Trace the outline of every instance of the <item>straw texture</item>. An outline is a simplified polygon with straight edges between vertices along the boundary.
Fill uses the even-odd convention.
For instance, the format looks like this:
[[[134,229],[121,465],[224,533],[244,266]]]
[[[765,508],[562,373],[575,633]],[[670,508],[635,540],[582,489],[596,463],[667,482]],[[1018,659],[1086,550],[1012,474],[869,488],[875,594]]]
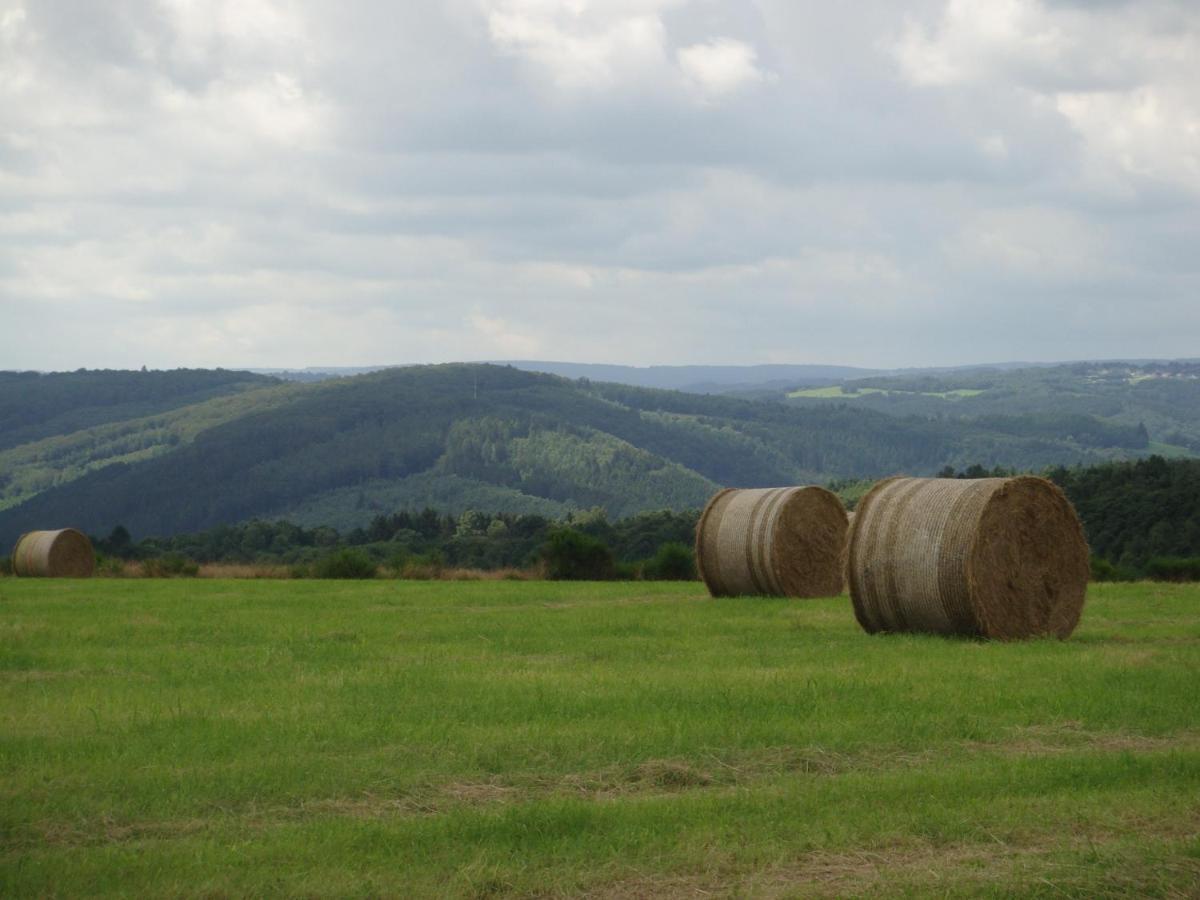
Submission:
[[[1089,574],[1089,553],[1078,517],[1063,493],[1046,479],[1026,476],[975,480],[898,478],[878,483],[858,504],[849,540],[848,577],[855,614],[865,631],[916,632],[1014,639],[1046,635],[1068,638],[1080,620]]]
[[[844,588],[844,551],[847,526],[845,510],[837,496],[818,486],[759,489],[727,489],[716,494],[707,505],[697,525],[696,558],[701,576],[713,597],[751,595],[803,597],[835,596]]]
[[[95,570],[95,555],[88,537],[77,530],[69,528],[55,531],[36,531],[25,534],[18,541],[13,553],[13,570],[16,575],[28,577],[91,577]]]

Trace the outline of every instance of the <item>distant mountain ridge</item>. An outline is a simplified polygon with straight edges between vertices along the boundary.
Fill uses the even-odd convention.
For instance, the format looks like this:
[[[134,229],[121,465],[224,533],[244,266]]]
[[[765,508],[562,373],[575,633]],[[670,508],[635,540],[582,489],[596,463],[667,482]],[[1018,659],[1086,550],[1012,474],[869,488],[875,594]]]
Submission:
[[[804,364],[706,365],[661,365],[639,366],[612,364],[525,360],[488,360],[478,364],[509,366],[522,370],[557,375],[571,379],[585,378],[590,380],[695,393],[724,393],[761,395],[806,386],[832,385],[870,377],[906,377],[916,375],[937,375],[982,371],[1002,372],[1024,369],[1050,368],[1077,363],[1000,362],[937,367],[873,368],[838,365]],[[312,382],[413,366],[418,364],[392,364],[360,367],[250,368],[251,373],[293,381]],[[1100,365],[1110,362],[1121,362],[1134,364],[1166,362],[1162,360],[1123,360],[1086,363]]]
[[[617,383],[643,387],[701,392],[717,392],[724,387],[756,387],[768,384],[780,387],[808,384],[829,384],[848,379],[888,373],[892,370],[868,369],[847,366],[791,365],[705,366],[697,365],[640,367],[627,365],[515,360],[492,360],[474,364],[508,366],[522,370],[556,375],[567,378]],[[412,363],[361,367],[306,367],[301,369],[257,368],[249,370],[257,374],[299,381],[317,381],[329,378],[350,377],[391,369],[409,367]],[[717,390],[707,391],[706,386]]]
[[[969,420],[985,425],[1002,417],[1035,417],[1064,432],[1081,415],[1118,425],[1144,427],[1151,438],[1151,449],[1163,455],[1200,455],[1200,360],[1143,360],[1071,363],[1058,366],[1007,370],[976,369],[861,377],[826,386],[801,386],[774,394],[777,399],[806,408],[845,403],[860,409],[872,409],[896,416],[946,417]]]
[[[26,529],[74,525],[99,535],[122,523],[137,536],[193,531],[257,517],[291,518],[306,524],[363,525],[378,513],[434,505],[447,512],[477,509],[558,515],[568,510],[601,506],[615,517],[653,509],[695,508],[721,485],[762,486],[878,477],[898,472],[933,474],[948,464],[960,469],[973,464],[1029,469],[1144,456],[1155,450],[1159,426],[1117,421],[1100,414],[894,415],[850,400],[792,405],[567,378],[507,366],[464,364],[403,367],[306,384],[241,373],[178,370],[173,373],[87,372],[0,379],[0,426],[35,427],[35,438],[0,450],[0,549]],[[45,416],[37,386],[64,395],[68,413]],[[131,391],[148,395],[128,410],[116,402]],[[1071,382],[1089,390],[1086,374]]]
[[[1031,363],[1004,363],[950,368],[882,369],[837,365],[803,364],[711,365],[663,365],[635,366],[614,364],[524,360],[488,360],[478,364],[506,366],[573,379],[585,378],[589,380],[696,393],[723,393],[832,384],[859,378],[918,372],[940,372],[970,369],[1006,369],[1039,365]],[[417,364],[394,364],[362,367],[253,368],[249,370],[257,374],[305,382],[360,375]]]

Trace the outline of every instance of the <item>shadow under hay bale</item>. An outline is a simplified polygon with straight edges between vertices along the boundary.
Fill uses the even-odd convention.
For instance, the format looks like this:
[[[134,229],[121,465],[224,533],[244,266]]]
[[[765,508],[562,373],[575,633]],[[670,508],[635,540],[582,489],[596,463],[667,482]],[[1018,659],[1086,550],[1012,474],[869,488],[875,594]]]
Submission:
[[[1067,497],[1050,481],[1030,476],[968,480],[897,478],[878,483],[858,504],[849,539],[848,578],[856,618],[867,632],[916,632],[1012,639],[1051,635],[1066,639],[1080,621],[1089,575],[1089,552],[1079,520]]]
[[[713,496],[706,506],[697,524],[696,557],[699,572],[713,597],[749,595],[804,597],[836,596],[844,587],[844,553],[847,524],[845,509],[837,495],[817,486],[759,489],[726,489]]]
[[[76,529],[69,528],[53,531],[36,531],[25,534],[18,541],[14,550],[12,562],[14,575],[27,577],[90,577],[95,573],[96,561],[94,551],[88,537]]]

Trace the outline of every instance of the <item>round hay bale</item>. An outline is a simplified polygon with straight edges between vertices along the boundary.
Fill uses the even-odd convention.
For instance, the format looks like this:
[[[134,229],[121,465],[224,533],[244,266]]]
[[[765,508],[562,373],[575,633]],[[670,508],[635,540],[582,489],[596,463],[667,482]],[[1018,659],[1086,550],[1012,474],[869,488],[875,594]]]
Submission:
[[[69,528],[55,531],[36,531],[25,534],[18,541],[14,549],[12,562],[14,575],[29,577],[91,577],[94,573],[96,564],[94,551],[88,537],[78,530]]]
[[[802,597],[836,596],[844,587],[843,556],[847,526],[845,510],[838,496],[818,486],[759,489],[726,489],[712,496],[697,524],[696,549],[697,569],[713,597],[751,595]]]
[[[859,502],[849,539],[848,578],[855,615],[866,632],[918,632],[1011,639],[1048,635],[1068,638],[1080,620],[1089,574],[1089,553],[1080,522],[1070,502],[1056,485],[1042,478],[1024,476],[1012,478],[950,479],[893,478],[879,483]]]

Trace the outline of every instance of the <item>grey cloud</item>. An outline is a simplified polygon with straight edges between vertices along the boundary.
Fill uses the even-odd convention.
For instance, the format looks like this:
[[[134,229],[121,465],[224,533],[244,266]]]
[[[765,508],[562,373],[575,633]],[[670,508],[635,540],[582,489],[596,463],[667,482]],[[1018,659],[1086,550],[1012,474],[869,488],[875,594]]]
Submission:
[[[1147,90],[1170,112],[1199,111],[1196,87],[1154,52],[1164,40],[1200,42],[1200,26],[1188,3],[1016,3],[1037,25],[1045,15],[1077,37],[1058,57],[1015,59],[1004,36],[954,33],[943,2],[837,4],[692,0],[661,9],[663,47],[646,70],[616,70],[609,84],[558,83],[542,62],[493,42],[480,4],[275,4],[271,0],[211,5],[188,24],[157,3],[8,2],[39,41],[1,31],[0,78],[14,67],[0,120],[0,306],[10,326],[0,333],[0,366],[141,365],[137,334],[153,335],[153,364],[299,365],[418,360],[544,355],[613,362],[837,362],[908,366],[1012,358],[1181,355],[1200,338],[1194,300],[1200,277],[1190,246],[1200,222],[1196,184],[1188,181],[1187,143],[1172,144],[1171,121],[1138,133],[1130,146],[1108,143],[1103,110],[1063,112],[1062,95],[1113,96],[1118,114],[1133,116],[1123,103]],[[723,38],[753,47],[762,77],[724,96],[696,94],[676,69],[676,51]],[[907,34],[921,35],[922,60],[965,66],[926,83],[914,77],[897,50]],[[58,318],[76,321],[52,348],[41,337]],[[322,339],[343,320],[337,346]]]

